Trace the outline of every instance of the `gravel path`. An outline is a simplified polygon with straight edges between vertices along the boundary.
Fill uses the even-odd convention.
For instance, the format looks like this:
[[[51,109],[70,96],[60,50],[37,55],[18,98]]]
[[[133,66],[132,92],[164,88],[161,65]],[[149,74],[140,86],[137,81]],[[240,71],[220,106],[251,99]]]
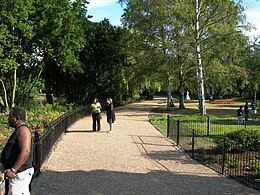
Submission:
[[[91,131],[91,118],[87,117],[75,123],[56,145],[48,161],[44,163],[41,174],[32,192],[32,195],[42,195],[46,194],[77,195],[91,194],[96,195],[111,194],[149,194],[194,195],[247,194],[260,194],[260,193],[223,176],[189,158],[185,153],[176,147],[156,130],[148,121],[148,114],[152,108],[160,106],[157,101],[147,101],[149,102],[135,103],[116,109],[117,120],[115,124],[113,133],[107,133],[108,128],[105,115],[103,115],[102,124],[102,131],[95,133]]]

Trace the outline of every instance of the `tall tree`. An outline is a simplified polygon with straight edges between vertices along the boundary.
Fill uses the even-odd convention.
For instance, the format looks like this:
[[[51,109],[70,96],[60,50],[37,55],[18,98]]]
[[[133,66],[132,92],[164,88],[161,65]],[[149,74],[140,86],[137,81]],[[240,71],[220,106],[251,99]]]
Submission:
[[[181,103],[179,108],[184,108],[183,99],[184,90],[183,73],[187,70],[183,70],[186,57],[184,53],[188,48],[185,44],[183,40],[185,36],[185,27],[179,21],[180,17],[179,12],[175,7],[180,7],[181,3],[177,2],[175,3],[167,1],[133,1],[128,1],[123,18],[124,23],[127,28],[137,32],[140,37],[141,42],[139,41],[142,50],[147,53],[152,60],[152,64],[147,67],[152,73],[160,74],[162,75],[156,78],[161,78],[161,82],[166,84],[166,88],[168,92],[168,103],[174,86],[179,84],[173,82],[175,81],[176,74],[180,76],[179,92]],[[154,74],[152,75],[150,79],[154,78]],[[167,104],[168,110],[169,108],[169,104]]]
[[[9,0],[7,1],[5,0],[0,2],[0,52],[1,50],[0,59],[0,65],[1,69],[0,73],[1,77],[1,83],[4,90],[4,101],[2,101],[7,111],[10,106],[14,106],[17,87],[17,80],[18,68],[21,66],[26,66],[26,64],[32,55],[32,51],[26,47],[28,42],[30,41],[34,33],[33,29],[33,23],[30,19],[30,17],[35,11],[32,0]]]
[[[39,64],[43,73],[43,77],[45,81],[46,94],[47,102],[52,103],[52,94],[51,90],[50,75],[51,67],[54,63],[59,66],[60,66],[63,72],[68,72],[72,75],[77,72],[82,72],[81,65],[77,57],[77,53],[81,51],[85,45],[84,30],[82,27],[84,20],[86,20],[85,16],[86,12],[86,5],[87,1],[79,0],[72,2],[68,0],[60,0],[62,1],[51,0],[43,1],[37,0],[35,6],[37,9],[37,15],[35,16],[35,20],[37,28],[37,33],[35,37],[36,46],[38,51],[38,55],[41,60],[40,60]]]

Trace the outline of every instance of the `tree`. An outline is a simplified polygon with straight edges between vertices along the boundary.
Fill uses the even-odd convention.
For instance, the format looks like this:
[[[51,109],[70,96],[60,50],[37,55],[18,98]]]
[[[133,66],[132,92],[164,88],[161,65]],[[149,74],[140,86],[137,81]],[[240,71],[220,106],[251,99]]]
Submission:
[[[216,45],[222,46],[220,41],[237,31],[238,25],[241,17],[240,12],[244,11],[241,2],[236,3],[232,1],[226,1],[222,0],[217,2],[213,1],[195,0],[191,1],[187,0],[179,2],[174,0],[170,1],[141,1],[129,0],[119,2],[127,2],[127,6],[125,10],[124,19],[128,25],[127,28],[136,30],[143,35],[143,40],[157,51],[160,47],[162,54],[171,54],[167,58],[172,60],[166,60],[176,63],[161,66],[170,69],[178,70],[179,74],[180,107],[184,107],[183,102],[183,94],[186,78],[184,76],[191,72],[194,68],[193,63],[196,58],[197,70],[197,79],[198,83],[197,88],[199,102],[199,106],[201,114],[206,114],[204,87],[204,76],[202,59],[207,58],[202,56],[206,51],[215,49]],[[165,64],[166,58],[158,58],[161,59],[161,64]],[[213,41],[215,45],[210,45]],[[170,76],[175,77],[174,73]],[[166,71],[163,75],[167,75]]]
[[[86,99],[93,98],[93,96],[98,96],[102,98],[109,96],[113,98],[121,99],[122,91],[123,76],[122,75],[123,69],[126,64],[125,44],[122,38],[126,32],[120,27],[112,26],[106,19],[98,23],[90,23],[86,25],[85,32],[87,44],[83,50],[80,54],[80,60],[83,65],[83,70],[82,79],[85,87],[83,91],[88,93],[90,96]]]
[[[250,47],[248,47],[248,55],[245,59],[245,67],[248,71],[250,76],[250,84],[248,87],[248,92],[251,99],[256,102],[257,98],[257,94],[259,93],[260,76],[259,72],[260,74],[260,43],[259,39],[255,38],[257,39],[253,40]]]
[[[55,64],[61,68],[63,72],[67,72],[72,75],[78,72],[82,72],[81,65],[77,57],[77,55],[84,47],[86,41],[84,37],[84,29],[82,28],[84,20],[86,20],[85,14],[86,12],[86,1],[82,0],[78,0],[73,2],[66,0],[59,1],[53,0],[42,1],[38,0],[35,5],[37,8],[37,14],[35,17],[35,23],[37,27],[37,33],[34,38],[35,42],[35,46],[38,52],[37,55],[41,60],[39,62],[40,71],[45,81],[46,94],[47,102],[52,104],[52,93],[50,80],[51,72],[50,74],[51,68],[49,68]]]
[[[242,13],[243,9],[241,2],[236,3],[232,1],[221,1],[223,0],[217,2],[213,1],[195,0],[194,4],[196,5],[195,8],[196,12],[195,17],[191,16],[191,20],[194,25],[195,44],[195,48],[197,59],[197,63],[198,71],[197,75],[198,79],[198,91],[199,105],[200,111],[202,115],[206,114],[205,100],[204,87],[203,68],[202,59],[201,55],[205,50],[212,49],[212,46],[207,43],[211,41],[219,39],[220,40],[227,37],[233,33],[236,33],[241,16],[240,13]],[[215,41],[215,47],[221,44],[221,42]]]
[[[152,63],[147,63],[152,71],[151,73],[157,72],[154,74],[149,74],[151,80],[156,76],[168,91],[168,103],[170,99],[174,85],[178,86],[180,100],[181,100],[180,108],[184,108],[184,77],[186,74],[185,66],[184,65],[187,60],[187,52],[189,49],[184,40],[185,38],[185,25],[179,22],[181,17],[179,9],[175,9],[175,6],[179,8],[181,7],[181,2],[176,2],[160,1],[162,2],[154,1],[128,1],[128,3],[123,16],[123,21],[126,27],[136,32],[140,38],[138,41],[140,50],[136,50],[141,53],[144,52],[148,55]],[[175,83],[175,74],[179,74],[179,85]],[[169,109],[169,104],[167,104],[167,108]],[[145,72],[149,73],[151,72],[147,71]]]
[[[34,12],[33,2],[30,0],[9,0],[7,1],[0,1],[0,22],[1,26],[0,31],[0,65],[1,69],[0,73],[1,77],[1,83],[4,90],[4,101],[1,101],[6,110],[10,110],[9,109],[10,104],[12,107],[15,105],[15,101],[17,86],[17,72],[20,66],[24,66],[28,63],[28,59],[32,56],[32,50],[28,49],[27,44],[31,39],[34,33],[34,29],[30,17]]]

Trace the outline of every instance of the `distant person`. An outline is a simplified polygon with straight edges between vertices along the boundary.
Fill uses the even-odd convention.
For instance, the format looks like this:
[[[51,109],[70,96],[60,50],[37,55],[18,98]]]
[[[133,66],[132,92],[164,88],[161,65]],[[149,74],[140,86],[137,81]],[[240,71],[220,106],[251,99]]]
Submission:
[[[246,102],[244,106],[244,109],[245,121],[248,121],[249,111],[248,102]]]
[[[170,108],[173,109],[171,108],[175,107],[172,95],[170,98]]]
[[[14,195],[21,194],[28,195],[30,194],[29,187],[34,171],[32,164],[33,158],[32,141],[32,137],[30,129],[26,126],[26,114],[23,108],[19,107],[13,107],[9,113],[8,118],[8,122],[10,127],[14,127],[15,129],[9,138],[5,146],[2,151],[1,156],[1,161],[5,169],[4,173],[6,178],[8,178],[8,195]]]
[[[189,91],[187,89],[186,99],[187,101],[191,100],[189,95]]]
[[[251,108],[252,118],[256,119],[257,109],[257,104],[253,101],[251,104]]]
[[[236,111],[237,113],[237,118],[238,124],[242,124],[243,122],[243,109],[242,111],[243,106],[240,106],[238,110]]]
[[[109,133],[112,133],[112,125],[115,121],[116,120],[115,117],[113,102],[111,98],[107,98],[106,100],[106,104],[105,109],[107,117],[107,122],[109,125]]]
[[[102,107],[100,103],[99,103],[97,98],[94,98],[92,103],[90,107],[90,108],[92,115],[93,125],[93,129],[92,129],[94,132],[99,131],[101,130],[101,126],[100,122],[101,118],[101,111]]]

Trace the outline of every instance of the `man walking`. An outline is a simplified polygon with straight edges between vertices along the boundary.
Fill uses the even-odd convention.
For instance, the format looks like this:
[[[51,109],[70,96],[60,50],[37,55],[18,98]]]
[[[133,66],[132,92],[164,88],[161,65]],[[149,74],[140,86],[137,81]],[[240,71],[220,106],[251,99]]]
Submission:
[[[9,126],[15,128],[15,129],[9,138],[1,154],[1,160],[5,169],[5,177],[8,178],[9,183],[8,194],[14,195],[19,194],[30,195],[29,186],[34,172],[34,168],[32,166],[33,157],[32,144],[31,140],[32,138],[31,132],[26,125],[26,114],[23,108],[19,107],[13,107],[9,113],[8,118]]]

